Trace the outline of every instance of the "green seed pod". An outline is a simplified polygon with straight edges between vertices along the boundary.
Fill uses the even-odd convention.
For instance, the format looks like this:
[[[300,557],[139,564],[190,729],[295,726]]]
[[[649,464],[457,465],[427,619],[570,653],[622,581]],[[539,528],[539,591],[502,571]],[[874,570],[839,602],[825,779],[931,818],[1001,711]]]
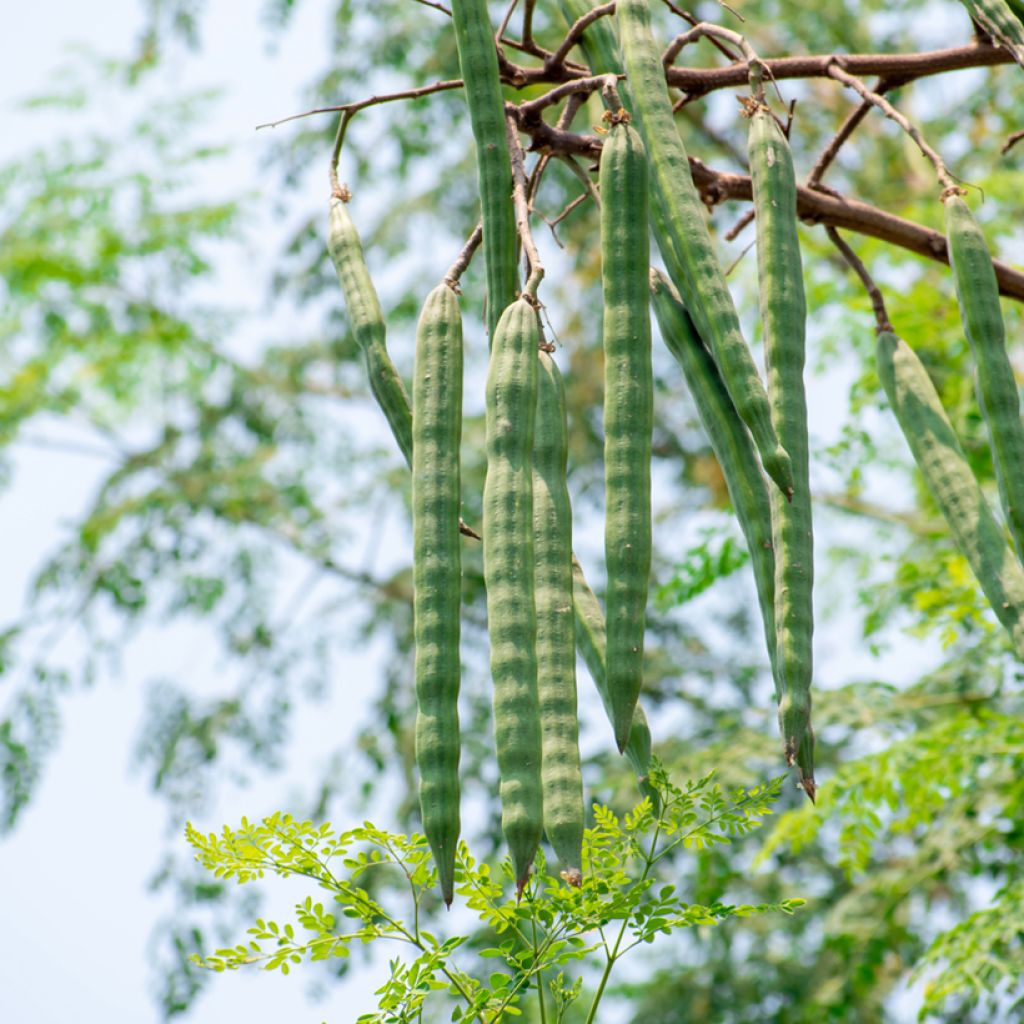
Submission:
[[[774,605],[775,561],[772,540],[772,522],[769,492],[750,434],[738,416],[716,366],[708,353],[674,287],[664,274],[651,270],[651,289],[654,308],[664,342],[682,369],[702,423],[723,473],[733,507],[747,542],[761,611],[770,664],[774,675],[776,662],[776,638]]]
[[[412,463],[412,419],[409,399],[404,385],[387,352],[385,341],[385,323],[379,301],[365,262],[361,241],[347,209],[347,201],[335,195],[330,202],[328,249],[336,268],[355,337],[363,353],[372,393],[387,419],[393,434],[406,461]]]
[[[1024,7],[1018,4],[1012,5],[1005,0],[961,0],[969,15],[991,36],[994,43],[1007,49],[1017,62],[1024,68],[1024,28],[1018,15],[1024,12]]]
[[[879,377],[920,471],[950,529],[955,544],[970,565],[997,618],[1008,631],[1017,657],[1024,660],[1024,572],[1007,543],[1002,529],[996,521],[977,482],[925,368],[908,345],[887,330],[879,334],[876,348]]]
[[[606,632],[605,617],[599,601],[587,582],[582,567],[574,554],[572,562],[574,592],[573,597],[576,626],[576,643],[600,696],[610,721],[612,717],[612,707],[605,674]],[[652,744],[650,730],[644,710],[639,701],[635,708],[628,739],[623,752],[638,776],[638,782],[642,795],[649,797],[656,811],[659,806],[659,795],[646,779],[651,766]]]
[[[797,765],[802,786],[813,801],[815,793],[813,770],[814,734],[811,726],[813,541],[809,465],[807,410],[804,380],[806,308],[797,227],[795,174],[788,142],[771,112],[761,105],[751,115],[748,146],[756,218],[760,311],[763,326],[772,417],[777,436],[790,458],[795,488],[790,502],[775,491],[772,498],[773,542],[775,557],[775,618],[777,637],[776,681],[780,724],[787,763]]]
[[[563,876],[572,886],[581,884],[584,808],[578,732],[572,562],[572,514],[566,478],[568,445],[564,390],[559,370],[549,354],[540,351],[533,466],[533,521],[538,690],[542,736],[542,777],[544,830],[563,866]]]
[[[420,777],[419,792],[423,826],[435,860],[444,902],[452,905],[456,848],[460,831],[459,730],[461,550],[458,525],[460,501],[460,459],[463,359],[461,314],[454,290],[442,283],[430,293],[423,308],[417,330],[413,394],[412,499],[414,590],[416,717],[416,759]]]
[[[482,212],[483,244],[487,283],[487,320],[489,336],[493,339],[497,323],[504,309],[515,299],[517,291],[517,240],[512,193],[512,175],[506,130],[506,124],[493,27],[490,20],[486,0],[453,0],[451,7],[462,78],[476,146]]]
[[[950,260],[954,273],[961,316],[976,364],[979,404],[989,432],[996,475],[1005,516],[1019,557],[1024,558],[1024,428],[1021,423],[1019,395],[1013,369],[1007,356],[1005,331],[996,279],[990,254],[983,235],[968,206],[960,195],[952,194],[945,199],[945,214]]]
[[[541,836],[543,813],[541,778],[542,747],[537,675],[532,488],[532,458],[540,333],[537,312],[527,299],[519,298],[504,311],[493,336],[486,385],[486,434],[487,468],[483,496],[483,564],[486,589],[493,686],[494,721],[502,810],[502,827],[511,855],[519,894],[525,886]]]
[[[681,294],[702,338],[706,338],[737,410],[753,435],[766,471],[786,494],[792,492],[793,480],[788,456],[780,444],[773,427],[767,393],[740,330],[737,314],[705,223],[703,206],[692,180],[687,154],[675,126],[660,52],[651,34],[648,0],[620,0],[616,9],[623,59],[638,129],[648,153],[656,226],[660,220],[660,248],[670,277]]]
[[[606,674],[618,750],[623,751],[642,684],[644,636],[651,558],[650,460],[653,417],[650,317],[647,276],[649,246],[645,152],[637,134],[624,119],[613,124],[604,142],[600,163],[602,275],[604,306],[603,335],[605,364],[604,429],[606,521],[605,526],[608,626]]]

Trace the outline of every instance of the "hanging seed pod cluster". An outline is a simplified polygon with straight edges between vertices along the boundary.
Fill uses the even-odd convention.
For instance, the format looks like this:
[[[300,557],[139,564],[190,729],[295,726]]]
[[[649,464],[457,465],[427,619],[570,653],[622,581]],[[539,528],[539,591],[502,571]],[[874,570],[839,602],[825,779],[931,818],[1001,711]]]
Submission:
[[[652,28],[650,0],[560,1],[567,31],[562,46],[536,66],[515,66],[497,45],[486,0],[451,0],[452,29],[477,159],[481,225],[424,303],[417,332],[411,401],[386,349],[384,318],[349,210],[350,191],[337,180],[337,159],[352,110],[345,110],[333,159],[328,243],[372,391],[412,472],[415,643],[416,749],[422,819],[445,903],[453,901],[460,825],[460,605],[462,546],[482,542],[501,823],[520,895],[545,835],[570,885],[582,885],[585,812],[577,700],[577,657],[585,664],[609,721],[607,739],[629,760],[644,795],[659,799],[649,780],[653,740],[642,702],[652,551],[651,470],[655,393],[652,371],[652,319],[681,372],[722,473],[750,558],[781,736],[780,755],[812,801],[816,790],[812,720],[814,551],[805,344],[807,313],[798,222],[809,210],[821,222],[813,194],[798,187],[782,106],[770,95],[771,69],[736,31],[701,22],[667,43]],[[821,70],[905,129],[935,167],[945,213],[950,275],[977,370],[978,402],[988,431],[1005,526],[993,515],[921,362],[891,328],[881,295],[855,255],[826,219],[827,233],[865,282],[876,310],[878,376],[926,484],[1019,658],[1024,653],[1024,431],[1000,306],[1002,280],[963,192],[908,119],[831,57]],[[543,305],[543,266],[531,230],[537,185],[559,145],[587,187],[580,200],[599,205],[603,349],[604,561],[595,595],[573,550],[565,395],[557,352],[544,336],[541,318],[557,324],[559,311]],[[670,73],[683,47],[708,38],[746,71],[739,115],[747,120],[749,173],[744,186],[756,227],[759,320],[767,372],[759,372],[705,219],[709,169],[688,156],[673,108]],[[479,534],[460,519],[463,337],[459,282],[478,250],[487,308],[464,311],[487,330],[486,469]],[[1021,25],[1004,0],[964,1],[972,16],[1011,57],[1021,59]],[[605,121],[588,135],[570,130],[583,98],[601,92]],[[515,89],[537,82],[550,84],[548,93],[514,104]],[[542,113],[564,103],[557,129]],[[811,173],[816,185],[829,160]],[[542,152],[528,170],[529,151]]]

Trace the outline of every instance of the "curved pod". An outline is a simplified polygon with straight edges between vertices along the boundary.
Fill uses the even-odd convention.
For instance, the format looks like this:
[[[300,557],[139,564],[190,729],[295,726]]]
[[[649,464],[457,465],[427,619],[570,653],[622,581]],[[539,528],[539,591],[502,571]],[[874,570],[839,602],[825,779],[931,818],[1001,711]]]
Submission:
[[[1014,556],[976,480],[924,366],[906,343],[886,330],[878,335],[876,346],[878,373],[892,408],[925,481],[947,523],[956,546],[971,567],[998,620],[1006,628],[1018,658],[1024,659],[1024,571]]]
[[[328,249],[335,266],[342,289],[354,335],[363,355],[371,390],[379,406],[384,413],[406,462],[411,465],[413,444],[411,408],[407,391],[386,349],[385,323],[379,301],[365,262],[361,241],[348,211],[346,200],[334,195],[330,202],[329,216]]]
[[[542,742],[543,830],[563,865],[563,877],[573,885],[580,885],[584,823],[584,808],[578,732],[572,560],[572,516],[566,478],[568,446],[564,389],[558,368],[548,353],[540,350],[533,464],[533,518],[538,689]]]
[[[703,206],[693,183],[686,151],[675,125],[660,52],[651,34],[648,0],[618,0],[617,15],[622,55],[639,132],[647,149],[653,195],[662,229],[662,253],[671,279],[683,297],[701,336],[706,339],[738,412],[750,430],[767,473],[787,495],[793,489],[792,469],[773,429],[767,393],[740,330],[738,316],[705,224]]]
[[[1007,356],[1005,330],[992,260],[983,235],[968,206],[960,195],[952,194],[945,199],[945,216],[950,259],[954,274],[961,316],[975,361],[979,404],[988,429],[1001,501],[1018,556],[1024,559],[1024,428],[1021,423],[1019,395],[1013,369]]]
[[[543,812],[541,780],[541,734],[537,676],[532,489],[532,460],[540,333],[537,312],[525,298],[519,298],[503,312],[492,341],[486,385],[486,434],[487,468],[483,494],[483,564],[486,589],[496,748],[499,772],[503,831],[511,854],[518,892],[525,886],[541,836]]]
[[[750,118],[748,146],[756,220],[760,314],[763,327],[772,422],[780,442],[790,458],[795,490],[790,501],[774,491],[772,498],[773,543],[775,558],[776,682],[780,725],[787,764],[797,765],[802,786],[813,800],[815,792],[813,769],[814,736],[811,721],[813,606],[813,541],[806,395],[804,385],[806,309],[797,227],[795,178],[789,144],[770,110],[759,105]]]
[[[654,308],[663,340],[682,370],[699,415],[723,474],[733,507],[747,543],[761,611],[768,654],[774,677],[776,658],[776,638],[774,601],[775,571],[769,491],[749,432],[739,419],[720,374],[671,282],[657,270],[651,270],[651,289]]]
[[[645,151],[639,137],[624,118],[613,122],[604,142],[600,165],[604,372],[605,554],[608,579],[606,597],[608,631],[606,662],[607,685],[612,706],[615,737],[620,752],[624,749],[642,684],[644,639],[651,558],[650,460],[653,423],[653,388],[648,280],[649,240]]]

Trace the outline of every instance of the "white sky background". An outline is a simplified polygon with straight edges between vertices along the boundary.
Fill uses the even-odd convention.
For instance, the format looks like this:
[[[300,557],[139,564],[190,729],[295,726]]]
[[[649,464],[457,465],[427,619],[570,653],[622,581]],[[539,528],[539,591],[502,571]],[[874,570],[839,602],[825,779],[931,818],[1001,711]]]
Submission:
[[[166,826],[164,807],[149,795],[147,781],[128,769],[144,701],[141,682],[159,670],[198,681],[217,669],[213,643],[150,631],[128,649],[120,678],[62,700],[63,735],[41,785],[12,836],[0,845],[0,1016],[4,1024],[50,1024],[157,1021],[147,944],[153,923],[168,907],[145,891]],[[329,0],[305,0],[292,27],[271,52],[258,13],[261,3],[209,2],[200,53],[172,81],[184,91],[211,85],[225,91],[203,136],[215,136],[236,148],[229,162],[210,173],[209,194],[219,196],[233,183],[240,192],[259,192],[267,176],[260,170],[271,136],[253,131],[253,125],[304,108],[303,89],[327,61]],[[121,56],[130,48],[141,23],[139,0],[104,0],[96,5],[60,0],[7,11],[0,47],[0,163],[61,130],[48,115],[14,115],[12,101],[47,88],[47,74],[61,62],[68,44],[84,43],[99,53]],[[84,505],[105,466],[97,461],[56,452],[22,448],[14,487],[0,494],[0,533],[4,571],[0,577],[0,623],[18,614],[31,572],[59,538],[62,521]],[[346,1022],[373,1006],[371,992],[379,980],[364,971],[317,1007],[306,1003],[303,971],[290,977],[251,971],[218,976],[186,1019],[191,1024],[233,1021]],[[835,683],[859,671],[878,671],[855,645],[856,629],[838,629],[834,619],[819,635],[819,678]],[[222,268],[223,301],[250,310],[264,309],[263,289],[277,245],[268,242],[263,251],[265,266]],[[812,398],[812,431],[818,446],[834,435],[845,409],[845,379],[835,374],[817,385]],[[208,828],[286,806],[287,792],[279,780],[273,789],[238,793],[201,824]],[[323,724],[330,705],[296,709],[295,744],[323,750]],[[338,668],[346,683],[345,709],[333,715],[331,741],[339,741],[337,723],[353,723],[351,680],[375,675],[374,661],[365,656]],[[926,651],[917,644],[888,659],[886,672],[919,670]],[[829,539],[868,537],[855,523],[832,516]],[[326,156],[310,176],[311,203],[324,200]],[[288,885],[267,912],[283,914],[305,891]],[[283,238],[268,195],[268,238]]]
[[[216,668],[217,654],[209,638],[149,632],[129,647],[119,677],[62,700],[63,727],[59,748],[15,832],[0,847],[0,1019],[7,1024],[80,1024],[157,1021],[159,1017],[150,989],[154,979],[147,947],[153,922],[168,910],[168,901],[146,892],[167,827],[165,808],[149,795],[147,780],[129,769],[143,706],[143,681],[158,671],[199,683]],[[258,192],[270,135],[253,131],[253,125],[304,108],[302,90],[327,61],[329,3],[306,1],[290,31],[270,51],[258,4],[212,2],[203,21],[203,49],[168,82],[184,91],[211,86],[224,91],[205,133],[233,147],[231,159],[210,172],[201,186],[210,195],[224,195],[233,183],[241,193]],[[62,131],[60,121],[47,114],[16,114],[14,101],[48,89],[48,74],[64,61],[70,45],[83,44],[100,55],[125,56],[143,23],[139,0],[105,0],[98,4],[64,2],[27,4],[6,11],[0,54],[0,163]],[[32,571],[60,537],[61,524],[83,506],[106,467],[101,461],[33,447],[20,449],[14,487],[0,495],[0,518],[4,571],[0,580],[0,622],[18,615]],[[218,976],[187,1019],[192,1024],[239,1020],[346,1021],[373,1007],[372,990],[379,982],[364,972],[316,1007],[307,1002],[305,978],[251,971]],[[223,303],[252,311],[263,310],[267,267],[223,268],[219,278]],[[298,744],[323,749],[323,715],[330,715],[332,744],[356,724],[354,717],[323,706],[299,709],[292,732]],[[257,816],[287,804],[287,790],[238,793],[200,825],[212,829],[243,814]],[[345,665],[346,701],[352,701],[354,680],[375,678],[374,660],[362,656]],[[291,903],[307,894],[295,884],[280,887],[267,911],[287,918]],[[315,174],[316,197],[326,205],[326,158]],[[70,432],[56,424],[33,435],[68,438]],[[277,245],[265,249],[268,262]]]

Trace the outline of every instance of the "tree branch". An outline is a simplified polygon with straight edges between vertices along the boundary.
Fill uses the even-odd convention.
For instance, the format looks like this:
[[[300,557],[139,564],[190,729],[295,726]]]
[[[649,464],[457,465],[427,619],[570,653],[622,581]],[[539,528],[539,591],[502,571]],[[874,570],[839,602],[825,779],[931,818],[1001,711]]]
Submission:
[[[842,56],[843,66],[852,74],[863,76],[879,76],[892,80],[907,81],[955,70],[1013,63],[1013,58],[1005,49],[981,44],[972,44],[955,48],[907,54],[851,54]],[[746,85],[748,81],[747,64],[740,62],[721,68],[688,68],[672,67],[667,69],[667,81],[670,86],[681,89],[694,98],[719,89]],[[832,54],[768,59],[763,62],[767,76],[775,80],[799,78],[830,77],[829,69],[836,59]]]

